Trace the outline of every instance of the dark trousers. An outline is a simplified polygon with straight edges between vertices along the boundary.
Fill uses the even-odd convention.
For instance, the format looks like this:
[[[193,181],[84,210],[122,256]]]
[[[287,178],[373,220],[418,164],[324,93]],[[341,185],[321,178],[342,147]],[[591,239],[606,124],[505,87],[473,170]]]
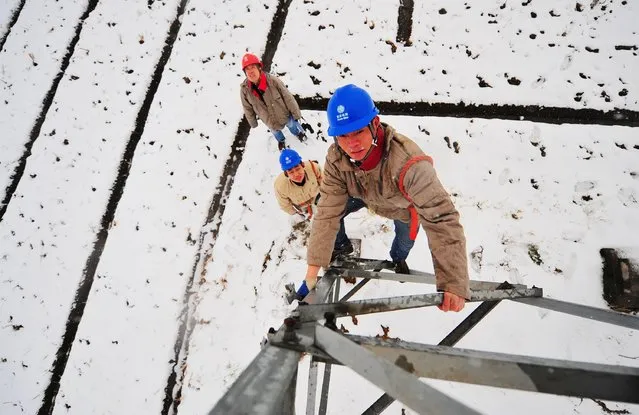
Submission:
[[[394,262],[398,262],[407,258],[413,246],[415,241],[410,239],[410,224],[398,220],[394,220],[395,230],[395,236],[393,240],[390,252],[390,257]]]

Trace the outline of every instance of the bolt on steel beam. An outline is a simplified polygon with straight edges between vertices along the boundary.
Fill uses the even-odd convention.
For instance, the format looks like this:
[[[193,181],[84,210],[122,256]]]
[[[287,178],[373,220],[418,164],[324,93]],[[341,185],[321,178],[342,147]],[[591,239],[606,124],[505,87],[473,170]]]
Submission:
[[[500,303],[501,300],[483,301],[475,310],[474,310],[459,324],[443,339],[437,344],[441,346],[448,346],[452,347],[456,344]],[[364,415],[379,415],[396,400],[388,394],[384,393],[361,414]],[[506,289],[512,286],[504,281],[497,289]]]
[[[335,303],[308,305],[301,305],[295,309],[294,314],[301,322],[317,321],[323,318],[326,313],[332,313],[337,317],[343,317],[349,315],[360,315],[373,313],[416,308],[441,304],[443,299],[443,293],[428,294],[383,298],[363,300],[341,303]],[[538,297],[542,295],[542,291],[539,287],[529,289],[515,289],[480,291],[471,292],[470,302],[486,301],[491,300],[499,300],[511,298],[528,297]]]
[[[346,339],[414,375],[423,378],[429,378],[488,386],[560,395],[639,404],[639,368],[535,357],[422,344],[393,339],[386,339],[353,335],[341,335]],[[379,414],[395,400],[389,395],[384,395],[363,414]],[[316,346],[300,348],[309,354],[320,352],[320,356],[330,356],[328,349],[323,351],[316,339]],[[320,357],[326,363],[350,365],[335,355],[326,360]]]
[[[424,414],[440,414],[444,413],[465,414],[479,414],[476,411],[451,398],[419,380],[419,378],[385,359],[380,357],[351,341],[342,335],[319,325],[315,325],[315,332],[316,346],[335,358],[363,377],[419,413]]]
[[[423,344],[390,339],[352,335],[343,335],[349,340],[363,347],[378,356],[386,359],[420,377],[536,392],[633,403],[639,403],[639,368],[534,357]]]

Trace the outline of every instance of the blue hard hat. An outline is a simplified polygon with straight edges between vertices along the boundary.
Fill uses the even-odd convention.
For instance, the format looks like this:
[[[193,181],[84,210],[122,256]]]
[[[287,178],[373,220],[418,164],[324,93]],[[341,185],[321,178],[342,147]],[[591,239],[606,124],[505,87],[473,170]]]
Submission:
[[[327,108],[327,113],[329,125],[328,132],[328,136],[340,136],[361,129],[370,123],[379,113],[374,102],[368,93],[363,89],[352,84],[350,84],[337,89],[329,101]]]
[[[298,153],[294,150],[287,148],[280,153],[279,161],[283,172],[289,170],[295,167],[301,163],[302,159]]]

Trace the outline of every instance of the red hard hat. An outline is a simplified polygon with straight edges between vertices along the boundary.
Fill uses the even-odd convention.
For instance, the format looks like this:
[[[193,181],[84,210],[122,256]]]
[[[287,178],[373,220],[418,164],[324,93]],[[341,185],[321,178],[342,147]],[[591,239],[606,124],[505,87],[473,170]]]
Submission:
[[[252,64],[257,64],[261,67],[262,67],[262,63],[256,55],[249,53],[247,53],[243,56],[242,61],[242,70],[243,70],[248,66]]]

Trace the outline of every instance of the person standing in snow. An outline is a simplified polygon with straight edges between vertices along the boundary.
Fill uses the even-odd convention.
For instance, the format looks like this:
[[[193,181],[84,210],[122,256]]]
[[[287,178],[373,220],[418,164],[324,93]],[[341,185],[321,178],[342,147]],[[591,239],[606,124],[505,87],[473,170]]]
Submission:
[[[327,111],[329,124],[328,133],[335,141],[328,150],[318,206],[312,225],[307,257],[308,266],[305,281],[308,288],[314,289],[320,268],[329,266],[331,258],[331,248],[349,199],[353,197],[363,200],[370,209],[381,216],[394,220],[395,236],[389,252],[397,273],[406,274],[410,273],[406,260],[413,246],[420,224],[426,232],[435,270],[437,289],[444,292],[443,303],[438,307],[444,311],[460,311],[470,297],[465,235],[459,220],[459,214],[437,176],[430,157],[425,154],[416,143],[380,121],[379,112],[369,94],[363,89],[351,84],[338,88],[329,101]]]
[[[242,69],[246,76],[240,87],[241,100],[245,116],[252,129],[258,127],[257,118],[261,119],[267,126],[278,142],[278,150],[283,150],[286,146],[283,130],[284,126],[288,127],[289,131],[301,141],[305,141],[306,135],[299,121],[302,117],[300,109],[295,99],[279,78],[262,70],[262,64],[258,57],[248,52],[242,59]]]
[[[297,215],[303,220],[310,221],[313,217],[315,207],[320,197],[320,185],[323,179],[322,170],[317,161],[311,160],[304,162],[299,154],[294,150],[286,148],[281,152],[279,160],[282,171],[275,180],[274,187],[276,197],[281,209],[289,215]],[[345,208],[338,220],[339,225],[333,246],[331,258],[341,255],[347,255],[353,252],[353,247],[346,233],[344,223],[344,217],[366,206],[360,199],[348,198],[345,204]],[[298,291],[298,296],[303,298],[308,292],[306,284],[302,282],[302,286]]]

